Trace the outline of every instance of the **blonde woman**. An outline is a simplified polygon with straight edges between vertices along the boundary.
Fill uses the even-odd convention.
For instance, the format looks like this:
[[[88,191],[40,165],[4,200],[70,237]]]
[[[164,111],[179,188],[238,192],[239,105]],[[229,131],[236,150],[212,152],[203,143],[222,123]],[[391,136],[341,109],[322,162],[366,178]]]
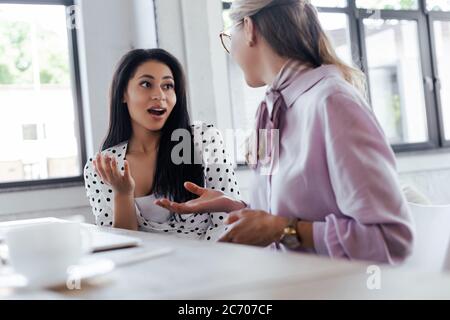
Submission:
[[[203,188],[196,189],[199,198],[189,203],[174,203],[167,200],[158,200],[159,205],[180,213],[219,211],[229,212],[226,223],[232,225],[220,241],[260,246],[275,245],[279,248],[320,254],[334,258],[359,259],[393,264],[401,262],[409,255],[413,242],[412,220],[396,176],[395,157],[383,132],[368,105],[364,93],[364,78],[362,73],[347,65],[338,58],[320,24],[314,7],[305,0],[234,0],[231,15],[234,25],[228,34],[222,33],[222,41],[226,49],[243,70],[248,85],[252,87],[268,86],[267,93],[257,112],[257,129],[273,129],[266,140],[265,130],[258,140],[257,151],[251,154],[256,163],[251,181],[251,200],[248,206],[219,192]]]

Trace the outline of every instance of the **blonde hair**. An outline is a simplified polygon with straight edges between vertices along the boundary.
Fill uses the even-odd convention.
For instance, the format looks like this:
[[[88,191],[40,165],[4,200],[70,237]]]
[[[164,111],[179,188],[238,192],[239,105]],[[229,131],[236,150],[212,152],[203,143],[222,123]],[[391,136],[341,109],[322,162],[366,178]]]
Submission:
[[[234,0],[232,6],[230,16],[234,23],[242,21],[246,17],[251,17],[258,31],[278,55],[289,58],[298,60],[311,67],[318,67],[323,64],[332,64],[339,68],[345,80],[366,96],[366,79],[364,73],[358,69],[348,65],[338,57],[328,37],[322,27],[319,21],[317,12],[314,6],[307,0]]]

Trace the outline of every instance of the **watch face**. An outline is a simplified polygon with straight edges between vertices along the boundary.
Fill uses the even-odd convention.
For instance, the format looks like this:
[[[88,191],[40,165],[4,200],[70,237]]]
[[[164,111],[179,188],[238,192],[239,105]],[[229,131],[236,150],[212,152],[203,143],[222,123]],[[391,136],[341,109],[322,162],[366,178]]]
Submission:
[[[296,249],[300,247],[301,245],[301,244],[297,236],[295,235],[285,235],[282,240],[282,243],[287,247],[291,249]]]

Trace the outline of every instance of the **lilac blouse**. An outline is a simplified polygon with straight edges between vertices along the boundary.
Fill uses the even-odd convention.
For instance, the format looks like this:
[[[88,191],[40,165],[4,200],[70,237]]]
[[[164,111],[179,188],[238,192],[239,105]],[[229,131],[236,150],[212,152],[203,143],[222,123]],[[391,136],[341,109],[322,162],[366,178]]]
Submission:
[[[401,192],[397,178],[395,156],[378,122],[363,97],[349,84],[344,80],[339,70],[334,65],[326,65],[313,69],[305,69],[281,92],[287,107],[279,117],[279,166],[271,166],[271,175],[257,167],[253,172],[250,203],[252,208],[264,210],[276,215],[298,218],[305,221],[313,222],[313,234],[316,253],[334,258],[360,259],[395,264],[405,259],[411,250],[413,238],[413,226],[407,203]]]

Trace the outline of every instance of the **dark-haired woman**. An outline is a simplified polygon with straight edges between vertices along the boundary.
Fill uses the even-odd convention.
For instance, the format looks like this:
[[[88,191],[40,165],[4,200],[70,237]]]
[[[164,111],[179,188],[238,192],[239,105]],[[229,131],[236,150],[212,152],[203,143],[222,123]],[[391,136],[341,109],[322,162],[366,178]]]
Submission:
[[[181,66],[175,57],[162,49],[138,50],[130,52],[123,57],[116,70],[110,91],[110,121],[108,133],[102,147],[102,151],[88,161],[84,170],[86,190],[97,225],[137,230],[176,234],[185,237],[199,239],[216,240],[224,230],[224,213],[202,213],[182,216],[171,212],[154,204],[155,200],[161,197],[168,198],[176,202],[185,202],[193,199],[196,185],[205,186],[213,190],[216,189],[232,197],[240,196],[231,161],[227,158],[222,137],[219,131],[212,126],[199,123],[191,125],[187,109],[185,77]],[[184,185],[184,181],[191,181],[196,183]],[[184,140],[178,140],[183,136],[188,138]]]

